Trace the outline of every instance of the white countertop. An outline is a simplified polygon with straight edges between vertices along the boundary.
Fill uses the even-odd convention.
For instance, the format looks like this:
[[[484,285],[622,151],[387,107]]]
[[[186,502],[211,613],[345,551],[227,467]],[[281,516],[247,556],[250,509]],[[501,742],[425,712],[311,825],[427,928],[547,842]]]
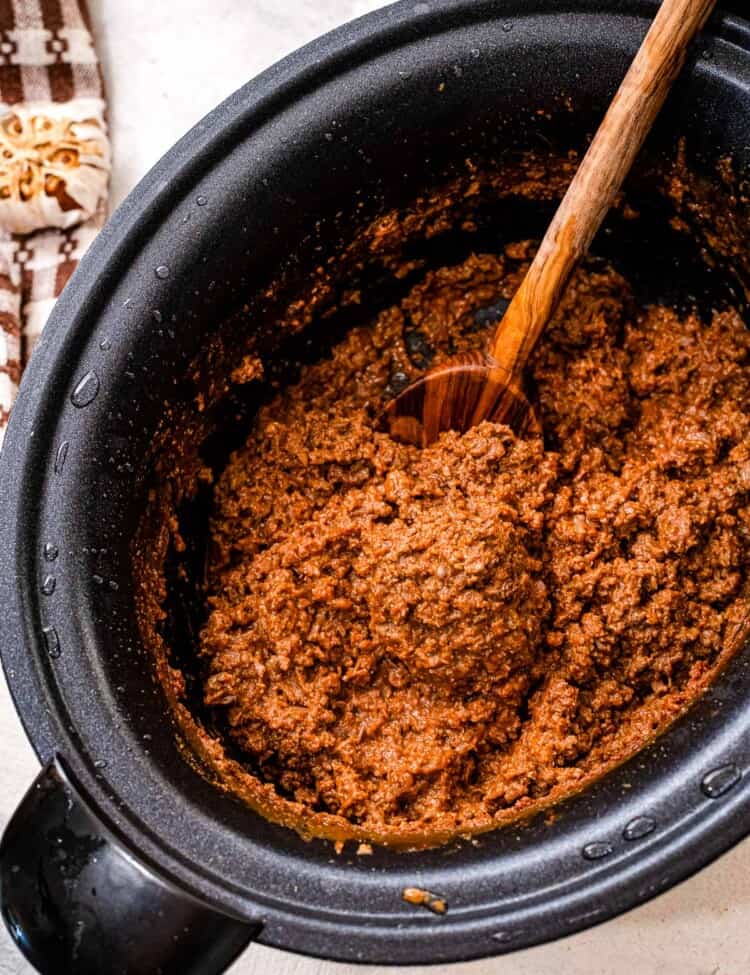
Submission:
[[[375,0],[94,0],[90,0],[109,89],[114,146],[113,205],[118,203],[159,156],[198,119],[239,86],[286,53],[340,23],[383,5]],[[692,879],[646,905],[604,925],[555,943],[499,959],[424,969],[433,975],[670,975],[748,975],[750,971],[750,842],[745,842]],[[0,813],[4,824],[39,769],[22,731],[4,684],[0,682]],[[396,969],[333,965],[253,945],[231,969],[231,975],[372,975]],[[0,927],[0,975],[27,975],[32,972]]]

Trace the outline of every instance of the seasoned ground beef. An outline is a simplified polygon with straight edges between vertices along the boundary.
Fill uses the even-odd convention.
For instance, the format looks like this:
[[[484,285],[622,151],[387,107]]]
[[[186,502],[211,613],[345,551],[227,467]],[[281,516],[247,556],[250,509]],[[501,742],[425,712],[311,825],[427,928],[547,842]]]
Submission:
[[[221,717],[262,783],[301,808],[310,828],[324,815],[384,836],[407,830],[473,832],[545,799],[565,795],[638,749],[698,695],[742,625],[748,606],[750,451],[750,335],[737,312],[721,311],[709,322],[662,307],[636,308],[625,279],[594,262],[578,271],[528,370],[545,436],[520,441],[504,426],[485,423],[463,435],[448,433],[426,450],[393,442],[380,427],[381,406],[403,383],[460,350],[481,347],[528,264],[530,245],[524,243],[427,274],[405,299],[367,327],[357,328],[262,410],[246,445],[234,454],[216,489],[210,565],[210,615],[200,640],[206,667],[205,700]]]

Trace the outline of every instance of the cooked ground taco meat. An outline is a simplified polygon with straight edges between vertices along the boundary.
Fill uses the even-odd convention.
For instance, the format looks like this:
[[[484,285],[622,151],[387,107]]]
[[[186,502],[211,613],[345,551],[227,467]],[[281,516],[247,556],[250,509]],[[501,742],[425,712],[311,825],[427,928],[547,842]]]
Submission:
[[[636,750],[697,696],[737,633],[747,612],[750,532],[750,335],[737,312],[721,311],[709,322],[662,307],[636,308],[625,279],[596,262],[579,270],[528,371],[545,436],[520,441],[505,427],[487,422],[463,435],[449,433],[425,450],[396,443],[378,427],[382,404],[425,366],[483,344],[528,264],[530,245],[524,243],[427,274],[400,304],[347,335],[324,361],[304,368],[300,380],[262,409],[246,445],[234,454],[216,489],[210,567],[210,614],[200,640],[206,666],[205,701],[217,710],[260,780],[305,808],[308,821],[327,813],[377,834],[419,829],[471,832],[546,798],[564,795]]]

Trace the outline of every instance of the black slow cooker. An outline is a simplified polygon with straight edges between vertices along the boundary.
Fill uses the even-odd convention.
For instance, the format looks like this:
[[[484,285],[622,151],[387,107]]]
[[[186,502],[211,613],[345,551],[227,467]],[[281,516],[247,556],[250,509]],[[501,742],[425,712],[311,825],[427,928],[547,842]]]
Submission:
[[[611,917],[678,883],[750,831],[750,655],[740,651],[700,701],[649,748],[549,815],[432,851],[335,854],[327,840],[305,841],[214,787],[186,755],[135,620],[131,541],[148,497],[153,441],[168,406],[189,395],[186,370],[238,306],[250,303],[282,274],[291,282],[338,251],[352,227],[416,196],[470,157],[502,160],[524,148],[582,150],[657,10],[654,0],[404,0],[325,36],[274,67],[232,96],[181,140],[137,187],[100,234],[57,304],[23,381],[0,459],[0,651],[17,709],[44,768],[6,830],[0,853],[2,914],[19,947],[43,973],[219,973],[251,940],[320,957],[388,964],[456,961],[501,953],[560,937]],[[739,182],[727,205],[743,227],[742,175],[750,170],[750,25],[739,2],[721,5],[704,32],[643,156],[670,159],[681,145],[693,170],[709,181],[727,157]],[[670,251],[669,212],[656,206],[640,253],[654,255],[667,292],[698,291],[709,302],[732,280],[738,295],[748,277],[742,248],[717,257],[698,282],[696,255]],[[449,909],[441,916],[402,900],[405,887],[420,887],[444,897]],[[621,228],[609,226],[594,246],[616,256]],[[515,239],[523,235],[524,210],[516,209]],[[326,322],[314,320],[307,334],[323,337]],[[632,263],[640,251],[631,238],[626,249]],[[364,286],[362,303],[379,299]]]

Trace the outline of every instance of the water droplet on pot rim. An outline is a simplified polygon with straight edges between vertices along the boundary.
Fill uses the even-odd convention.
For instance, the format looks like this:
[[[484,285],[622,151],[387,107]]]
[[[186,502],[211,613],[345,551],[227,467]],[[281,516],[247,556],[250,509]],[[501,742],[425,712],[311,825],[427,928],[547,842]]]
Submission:
[[[90,370],[80,379],[71,395],[71,402],[78,408],[83,408],[87,406],[96,399],[99,392],[100,386],[99,378],[94,370]]]
[[[54,464],[55,473],[62,474],[65,464],[69,447],[69,441],[63,441],[60,445],[57,452]]]
[[[611,844],[605,841],[595,841],[584,846],[582,852],[583,857],[588,860],[596,860],[601,859],[609,855],[613,852],[613,848]]]
[[[43,635],[45,642],[47,653],[50,658],[57,659],[61,654],[61,649],[58,635],[56,630],[53,626],[43,628]]]
[[[638,816],[629,822],[623,830],[623,838],[628,841],[632,841],[641,839],[652,833],[656,826],[655,820],[647,816]]]
[[[707,773],[702,780],[701,785],[701,789],[705,796],[712,799],[718,799],[731,789],[740,779],[742,774],[739,768],[733,763],[729,763],[713,770]]]
[[[41,592],[45,595],[51,595],[54,593],[56,586],[56,579],[54,575],[49,574],[43,579],[41,586]]]

